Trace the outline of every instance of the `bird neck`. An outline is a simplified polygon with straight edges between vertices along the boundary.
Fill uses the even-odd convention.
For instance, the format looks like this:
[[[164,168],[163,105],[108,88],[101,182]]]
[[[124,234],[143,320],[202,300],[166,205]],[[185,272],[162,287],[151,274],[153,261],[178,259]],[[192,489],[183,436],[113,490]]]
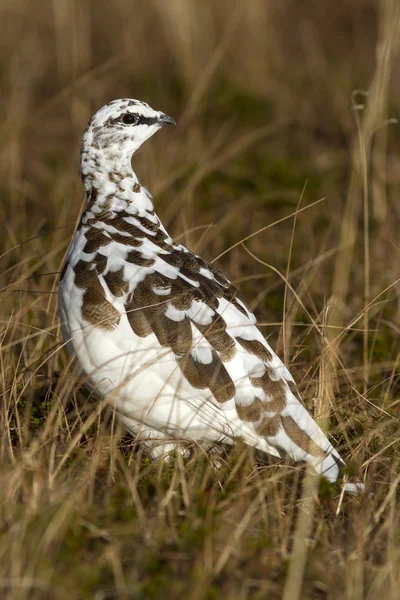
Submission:
[[[83,146],[81,154],[81,176],[87,195],[87,210],[97,213],[108,211],[116,213],[122,211],[134,214],[146,212],[153,212],[154,208],[151,196],[146,189],[141,186],[135,173],[132,168],[131,163],[132,151],[124,153],[118,148],[113,152],[112,147],[105,150],[91,147],[87,149]]]

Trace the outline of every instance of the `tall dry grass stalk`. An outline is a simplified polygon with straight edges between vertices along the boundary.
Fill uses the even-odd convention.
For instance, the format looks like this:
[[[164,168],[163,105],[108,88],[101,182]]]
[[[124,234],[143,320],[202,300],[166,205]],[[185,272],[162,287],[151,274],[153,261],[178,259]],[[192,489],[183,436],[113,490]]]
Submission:
[[[370,290],[370,271],[369,232],[370,225],[369,212],[369,164],[375,159],[377,153],[373,145],[374,137],[382,128],[386,128],[391,120],[387,114],[391,75],[396,61],[400,37],[400,5],[392,0],[383,0],[380,5],[379,35],[376,46],[376,68],[368,90],[353,92],[352,104],[356,125],[351,155],[351,175],[342,224],[340,241],[341,249],[337,256],[332,290],[334,294],[338,310],[333,312],[331,322],[339,326],[343,324],[346,303],[351,287],[351,269],[354,259],[354,251],[359,228],[360,210],[364,212],[363,224],[364,248],[364,300],[365,306],[363,323],[364,327],[364,384],[368,386],[368,341]],[[386,212],[385,203],[379,205],[378,195],[374,195],[374,213],[383,216]],[[378,152],[382,153],[382,143],[378,148]],[[387,153],[383,147],[383,154]]]

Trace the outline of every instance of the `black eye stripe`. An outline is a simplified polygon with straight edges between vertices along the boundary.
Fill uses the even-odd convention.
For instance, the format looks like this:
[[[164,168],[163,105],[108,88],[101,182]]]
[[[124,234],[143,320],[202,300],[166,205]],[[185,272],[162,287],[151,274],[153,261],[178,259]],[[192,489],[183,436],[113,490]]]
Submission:
[[[145,125],[150,126],[155,124],[159,124],[161,125],[159,117],[146,117],[142,115],[138,115],[137,113],[132,112],[130,113],[125,113],[114,118],[110,117],[104,124],[104,126],[110,126],[121,125],[129,127],[140,125]],[[132,115],[133,118],[136,119],[136,122],[130,123],[124,123],[124,118],[128,115]]]
[[[158,118],[152,117],[147,117],[133,113],[131,114],[137,118],[136,122],[129,124],[129,126],[145,125],[149,126],[155,124],[159,122]],[[124,114],[122,117],[122,123],[123,121]]]
[[[139,114],[139,118],[136,124],[137,125],[142,125],[144,124],[149,126],[154,124],[158,123],[158,118],[152,117],[147,117],[140,115]]]

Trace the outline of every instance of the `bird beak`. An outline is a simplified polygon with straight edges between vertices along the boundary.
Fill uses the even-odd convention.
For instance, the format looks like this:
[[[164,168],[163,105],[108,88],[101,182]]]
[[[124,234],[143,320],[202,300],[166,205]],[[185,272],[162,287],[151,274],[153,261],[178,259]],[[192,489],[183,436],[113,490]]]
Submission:
[[[175,120],[171,117],[163,113],[160,113],[160,115],[158,118],[159,123],[163,126],[168,125],[175,125],[176,127],[176,123]]]

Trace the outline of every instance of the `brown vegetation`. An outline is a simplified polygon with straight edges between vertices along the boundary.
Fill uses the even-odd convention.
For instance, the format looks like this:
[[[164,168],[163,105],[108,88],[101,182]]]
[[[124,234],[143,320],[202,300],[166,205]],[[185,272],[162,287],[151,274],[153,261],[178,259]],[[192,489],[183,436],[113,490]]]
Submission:
[[[0,596],[13,599],[130,598],[248,599],[327,599],[398,598],[400,549],[399,498],[399,255],[400,133],[391,119],[400,113],[400,70],[396,53],[400,38],[400,6],[396,0],[321,1],[231,0],[95,0],[2,0],[0,50],[1,348]],[[349,465],[367,484],[364,498],[346,497],[324,485],[317,495],[314,479],[290,463],[264,465],[241,445],[223,456],[219,471],[197,447],[188,461],[178,456],[169,464],[149,464],[131,439],[117,429],[110,406],[96,404],[77,380],[60,340],[56,298],[58,273],[84,198],[78,172],[80,137],[93,110],[117,97],[136,97],[176,118],[179,128],[158,133],[133,160],[140,179],[154,194],[159,215],[171,233],[215,263],[240,289],[256,312],[266,334],[293,371],[306,404],[327,431]]]

